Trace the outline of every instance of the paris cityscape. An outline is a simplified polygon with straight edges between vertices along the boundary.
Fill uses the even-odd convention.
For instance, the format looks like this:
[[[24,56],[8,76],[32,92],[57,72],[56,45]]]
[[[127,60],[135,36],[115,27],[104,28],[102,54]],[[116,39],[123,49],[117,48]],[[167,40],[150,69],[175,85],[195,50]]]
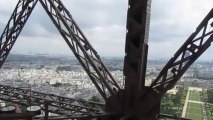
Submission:
[[[79,99],[90,100],[95,100],[98,102],[104,103],[104,101],[87,75],[87,74],[83,69],[78,62],[75,57],[70,56],[44,55],[40,54],[36,55],[29,55],[11,54],[8,58],[3,67],[0,71],[0,81],[2,85],[10,86],[18,88],[29,89],[35,91],[44,93],[53,94],[60,96]],[[181,117],[187,117],[191,115],[188,112],[187,105],[191,104],[199,107],[198,112],[200,115],[193,119],[212,119],[213,108],[212,103],[213,97],[213,93],[211,89],[213,88],[213,61],[199,61],[192,65],[178,82],[174,88],[168,91],[164,98],[161,102],[161,113],[177,115]],[[124,86],[123,71],[123,57],[105,57],[101,59],[107,66],[109,70],[120,86]],[[163,60],[148,60],[146,75],[146,86],[149,86],[151,83],[157,76],[162,68],[166,63],[167,59]],[[1,103],[1,107],[5,106],[6,103],[2,101]],[[92,99],[95,97],[97,99]]]

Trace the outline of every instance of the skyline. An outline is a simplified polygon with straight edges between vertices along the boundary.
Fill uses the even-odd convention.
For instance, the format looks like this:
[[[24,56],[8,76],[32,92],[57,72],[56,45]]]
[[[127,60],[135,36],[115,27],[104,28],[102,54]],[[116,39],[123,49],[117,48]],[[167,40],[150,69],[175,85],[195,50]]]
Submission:
[[[179,1],[160,0],[156,1],[152,1],[151,21],[149,39],[149,59],[169,59],[183,43],[195,29],[198,25],[211,9],[211,5],[213,1],[206,0],[205,3],[201,0],[194,1],[190,0],[186,1],[182,0]],[[63,2],[72,15],[75,20],[96,50],[101,56],[115,56],[122,57],[124,56],[125,38],[125,32],[127,5],[127,0],[119,0],[115,1],[109,0],[95,0],[88,2],[85,0],[63,0]],[[43,9],[39,3],[38,3],[20,35],[11,52],[21,54],[33,53],[34,54],[57,54],[72,55],[72,53]],[[2,0],[0,3],[0,32],[2,32],[11,14],[15,7],[17,1],[10,1]],[[209,48],[200,58],[203,59],[211,60],[211,53],[213,52],[213,48]]]

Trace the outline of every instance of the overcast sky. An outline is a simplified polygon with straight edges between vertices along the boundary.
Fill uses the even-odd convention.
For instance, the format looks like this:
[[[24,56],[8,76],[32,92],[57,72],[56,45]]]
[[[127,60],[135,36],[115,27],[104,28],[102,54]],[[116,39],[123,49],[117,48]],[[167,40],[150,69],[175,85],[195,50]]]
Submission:
[[[213,1],[211,0],[188,0],[152,0],[152,6],[149,45],[149,59],[155,59],[170,58],[194,30],[201,21],[211,9],[213,6]],[[127,0],[62,0],[65,5],[72,15],[90,42],[101,56],[117,56],[121,57],[124,56],[125,32],[127,5]],[[16,53],[25,54],[30,53],[53,54],[72,54],[65,42],[59,34],[55,27],[52,23],[39,3],[38,3],[26,25],[18,39],[11,53]],[[2,32],[16,4],[17,0],[0,0],[0,31]],[[202,59],[212,60],[213,48],[210,48],[202,57]]]

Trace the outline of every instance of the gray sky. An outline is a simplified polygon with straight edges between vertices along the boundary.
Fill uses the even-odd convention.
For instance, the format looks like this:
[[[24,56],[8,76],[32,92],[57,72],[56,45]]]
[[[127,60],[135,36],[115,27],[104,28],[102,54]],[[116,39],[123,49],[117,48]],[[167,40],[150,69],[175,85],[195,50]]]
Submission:
[[[213,4],[212,0],[189,0],[152,0],[152,11],[149,44],[149,59],[155,59],[170,58],[194,30],[201,21],[211,9]],[[101,56],[117,56],[121,57],[124,56],[125,32],[127,5],[127,0],[62,0],[66,7],[71,13],[78,24],[91,43]],[[28,53],[57,54],[71,54],[71,52],[66,44],[52,23],[39,3],[38,3],[26,25],[18,39],[12,51],[14,53],[19,53],[24,54]],[[2,32],[16,4],[17,0],[0,0],[0,31]],[[213,59],[210,54],[213,53],[213,48],[210,48],[202,57],[202,59]]]

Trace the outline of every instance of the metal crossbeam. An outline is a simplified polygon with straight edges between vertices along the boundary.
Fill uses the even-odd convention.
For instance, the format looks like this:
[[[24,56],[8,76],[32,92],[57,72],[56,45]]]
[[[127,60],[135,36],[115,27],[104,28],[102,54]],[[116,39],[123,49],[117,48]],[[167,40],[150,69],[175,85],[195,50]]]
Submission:
[[[211,43],[213,40],[213,31],[212,27],[213,24],[211,20],[212,20],[213,16],[213,9],[212,9],[200,24],[197,28],[195,32],[191,34],[191,35],[186,41],[168,62],[159,74],[158,76],[153,82],[150,87],[154,88],[154,89],[158,90],[159,94],[162,95],[168,90],[172,88],[181,77],[192,64],[210,47]]]
[[[19,0],[17,5],[16,6],[14,11],[13,11],[12,15],[9,20],[0,38],[0,68],[1,68],[8,55],[14,44],[16,40],[23,28],[30,15],[38,0]]]
[[[16,114],[12,113],[10,114],[0,114],[0,119],[3,120],[16,120],[14,119],[19,120],[32,120],[32,118],[33,118],[31,114],[23,113],[14,113]]]
[[[107,100],[108,96],[113,95],[114,95],[117,90],[120,90],[120,88],[109,71],[107,69],[103,63],[99,55],[98,54],[91,45],[78,26],[67,9],[65,7],[60,0],[40,0],[40,2],[55,25],[66,42],[86,72],[104,99]]]
[[[99,103],[84,101],[86,100],[80,100],[69,98],[58,96],[52,94],[48,94],[32,91],[31,91],[28,89],[15,88],[15,87],[0,85],[0,99],[6,101],[10,102],[15,103],[26,106],[36,105],[41,106],[42,110],[45,110],[45,104],[47,103],[49,110],[48,108],[48,112],[49,112],[62,115],[70,115],[68,116],[75,115],[80,115],[99,114],[103,113],[104,105]]]
[[[121,120],[119,119],[123,116],[116,114],[108,114],[104,113],[106,114],[92,114],[85,116],[81,115],[69,116],[50,116],[49,115],[48,120]],[[46,118],[42,117],[34,117],[33,120],[43,120]]]

